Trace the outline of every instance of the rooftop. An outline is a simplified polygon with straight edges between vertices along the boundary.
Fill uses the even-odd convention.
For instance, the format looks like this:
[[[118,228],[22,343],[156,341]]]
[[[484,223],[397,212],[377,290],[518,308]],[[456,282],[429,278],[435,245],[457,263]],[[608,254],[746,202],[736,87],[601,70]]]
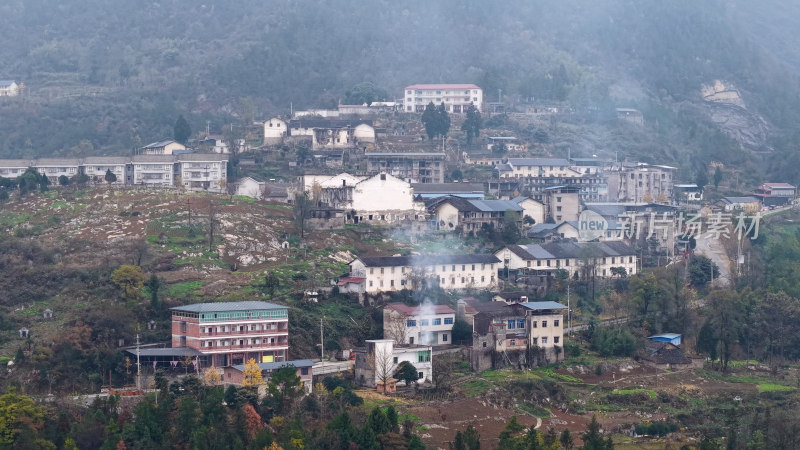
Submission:
[[[544,310],[563,309],[567,309],[567,306],[561,304],[554,301],[540,301],[538,302],[522,302],[517,304],[521,306],[531,310]]]
[[[568,160],[561,158],[508,158],[508,164],[512,166],[569,166],[570,164]]]
[[[541,244],[517,245],[513,245],[507,246],[507,249],[525,260],[532,259],[552,259],[575,258],[598,257],[627,256],[632,256],[636,254],[635,250],[623,241],[594,242],[590,243],[584,242],[561,241]]]
[[[166,140],[157,141],[144,146],[143,148],[160,148],[173,143],[178,143],[174,140],[170,139],[166,139]]]
[[[413,84],[415,85],[406,86],[405,89],[408,90],[421,90],[462,89],[482,89],[474,84]]]
[[[425,308],[422,306],[410,306],[403,303],[388,303],[384,307],[390,309],[397,311],[406,316],[415,316],[420,315],[420,312]],[[455,314],[455,311],[450,307],[446,305],[430,305],[430,313],[435,314]]]
[[[361,261],[366,267],[419,266],[443,265],[452,264],[495,264],[501,261],[493,255],[466,254],[460,255],[423,255],[401,256],[377,257],[363,257],[355,259]]]
[[[260,301],[243,301],[239,302],[228,302],[206,303],[201,303],[170,308],[172,310],[177,311],[201,313],[212,312],[240,311],[255,310],[287,309],[286,306],[279,305],[272,303]]]

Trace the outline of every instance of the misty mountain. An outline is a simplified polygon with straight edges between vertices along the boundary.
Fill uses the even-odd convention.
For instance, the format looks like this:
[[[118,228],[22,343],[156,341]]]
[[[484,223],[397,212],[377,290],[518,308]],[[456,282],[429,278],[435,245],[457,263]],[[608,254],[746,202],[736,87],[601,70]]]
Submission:
[[[351,1],[291,0],[188,3],[179,1],[139,2],[89,0],[62,2],[58,5],[44,0],[6,0],[0,7],[5,24],[0,29],[0,77],[25,81],[32,100],[23,105],[0,102],[0,156],[119,152],[169,134],[176,115],[184,112],[197,130],[208,121],[217,127],[243,115],[243,102],[259,117],[288,112],[289,107],[323,107],[337,104],[355,84],[367,81],[398,97],[404,85],[420,82],[473,82],[482,86],[491,102],[502,92],[505,101],[565,101],[580,110],[607,111],[619,106],[642,109],[648,121],[645,130],[623,129],[593,117],[576,120],[585,132],[563,137],[562,147],[642,157],[655,155],[693,171],[714,159],[746,167],[763,167],[771,159],[800,161],[796,151],[800,138],[793,128],[800,118],[800,92],[797,81],[800,53],[795,31],[800,23],[800,7],[771,0],[766,2],[677,0],[670,2],[619,0],[545,2],[541,0],[474,1]],[[720,79],[740,92],[744,107],[731,107],[732,117],[719,119],[720,110],[702,99],[701,86],[713,84]],[[719,123],[763,127],[763,136],[749,142],[741,136],[760,132],[732,133]]]

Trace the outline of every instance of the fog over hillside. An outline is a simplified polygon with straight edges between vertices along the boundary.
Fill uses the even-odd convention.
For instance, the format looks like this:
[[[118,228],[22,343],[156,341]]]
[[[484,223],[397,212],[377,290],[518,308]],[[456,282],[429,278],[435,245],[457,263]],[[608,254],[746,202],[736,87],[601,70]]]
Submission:
[[[403,86],[417,82],[471,82],[479,84],[492,102],[500,95],[511,105],[528,100],[566,102],[580,111],[605,111],[622,106],[640,108],[649,120],[644,136],[632,138],[643,147],[657,145],[670,162],[692,168],[713,160],[768,169],[770,160],[797,161],[795,149],[800,140],[793,130],[800,104],[797,76],[800,59],[795,31],[800,20],[799,7],[774,0],[756,5],[747,1],[667,2],[618,0],[553,2],[518,0],[491,2],[445,0],[437,2],[350,1],[343,4],[319,1],[228,2],[220,1],[187,4],[183,2],[68,1],[55,6],[45,0],[7,1],[0,8],[3,17],[0,77],[24,81],[32,100],[24,105],[0,104],[0,157],[42,154],[124,153],[140,143],[168,135],[177,114],[185,113],[196,131],[208,121],[216,128],[242,116],[242,98],[256,119],[287,112],[290,107],[328,107],[346,99],[348,91],[360,82],[371,82],[391,98],[399,96]],[[749,129],[737,134],[721,128],[700,95],[701,85],[710,85],[720,79],[740,91],[747,113],[735,123],[764,124],[762,137],[744,141],[739,136],[759,133]],[[616,150],[635,157],[648,154],[596,117],[581,120],[589,132],[607,137],[577,146],[608,154]]]

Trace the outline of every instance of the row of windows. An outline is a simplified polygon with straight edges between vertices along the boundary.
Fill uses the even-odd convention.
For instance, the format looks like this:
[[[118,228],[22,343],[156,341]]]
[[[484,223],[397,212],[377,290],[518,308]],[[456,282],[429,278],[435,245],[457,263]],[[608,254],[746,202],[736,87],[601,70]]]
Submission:
[[[214,332],[229,332],[233,330],[237,332],[254,331],[266,331],[282,329],[287,329],[285,322],[283,327],[279,327],[279,323],[265,323],[261,324],[253,324],[232,326],[228,325],[201,327],[200,332],[204,334],[210,334]]]
[[[288,344],[288,342],[285,338],[276,340],[275,338],[270,338],[265,337],[261,338],[253,338],[233,340],[207,340],[201,342],[201,347],[205,348],[222,347],[227,347],[231,345],[236,345],[240,346],[249,345],[273,345]]]
[[[569,268],[570,264],[570,259],[564,259],[564,266]],[[545,260],[545,267],[551,267],[551,260],[547,259],[549,260]],[[555,262],[555,267],[561,267],[561,260],[557,259]],[[611,257],[611,264],[617,264],[617,257]],[[625,257],[619,257],[619,263],[624,265],[625,261]],[[536,266],[541,268],[542,264],[542,260],[536,260]],[[526,261],[526,267],[532,267],[532,261]],[[607,264],[607,257],[602,257],[602,264]],[[627,262],[633,264],[633,257],[629,256]],[[610,238],[611,233],[607,231],[607,234]]]
[[[462,263],[461,267],[461,271],[467,271],[467,265]],[[447,266],[442,264],[441,268],[441,272],[447,272]],[[458,265],[454,264],[449,267],[451,267],[451,271],[455,272]],[[476,264],[470,264],[471,271],[476,271]],[[378,269],[380,274],[384,274],[386,269],[382,267]],[[389,273],[395,273],[395,267],[389,267]],[[404,265],[401,269],[401,273],[406,273],[406,268]],[[481,264],[481,270],[486,270],[486,264]],[[369,271],[370,274],[374,274],[374,268],[370,268]],[[494,270],[494,264],[491,264],[489,269]],[[436,274],[436,266],[434,266],[432,272]]]
[[[507,329],[525,329],[525,319],[509,319],[506,321]],[[548,320],[541,320],[541,328],[548,328]],[[558,327],[561,321],[557,319],[553,321],[553,327]],[[535,320],[531,322],[533,328],[538,328],[538,321]]]
[[[407,95],[412,95],[412,93],[416,94],[417,95],[421,95],[426,91],[420,90],[413,91],[411,90],[407,90]],[[442,95],[443,90],[442,92],[441,90],[436,90],[435,93],[437,95]],[[465,90],[464,89],[463,94],[468,95],[470,94],[470,90]],[[447,95],[451,95],[451,91],[444,91],[446,96]],[[453,95],[458,94],[462,91],[452,91]],[[472,90],[472,93],[477,95],[478,94],[478,90]]]
[[[442,318],[436,318],[429,321],[429,319],[421,319],[419,322],[422,327],[432,325],[437,326],[442,324]],[[417,320],[410,319],[406,321],[407,327],[417,327]],[[444,325],[451,325],[454,323],[454,319],[451,317],[447,317],[449,318],[444,318]]]

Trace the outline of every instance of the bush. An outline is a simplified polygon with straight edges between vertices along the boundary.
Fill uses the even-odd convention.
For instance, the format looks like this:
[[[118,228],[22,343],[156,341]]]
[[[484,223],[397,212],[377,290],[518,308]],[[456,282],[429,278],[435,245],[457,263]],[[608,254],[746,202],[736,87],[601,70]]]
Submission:
[[[674,423],[660,422],[655,422],[651,424],[637,424],[635,427],[635,431],[637,435],[642,435],[665,436],[665,435],[678,430],[678,426]]]
[[[564,346],[566,354],[571,357],[577,357],[581,356],[582,352],[582,348],[578,345],[574,343],[568,342],[564,344]]]
[[[636,339],[629,330],[622,328],[612,328],[598,327],[592,335],[591,344],[592,349],[596,351],[602,356],[632,356],[637,347]]]

